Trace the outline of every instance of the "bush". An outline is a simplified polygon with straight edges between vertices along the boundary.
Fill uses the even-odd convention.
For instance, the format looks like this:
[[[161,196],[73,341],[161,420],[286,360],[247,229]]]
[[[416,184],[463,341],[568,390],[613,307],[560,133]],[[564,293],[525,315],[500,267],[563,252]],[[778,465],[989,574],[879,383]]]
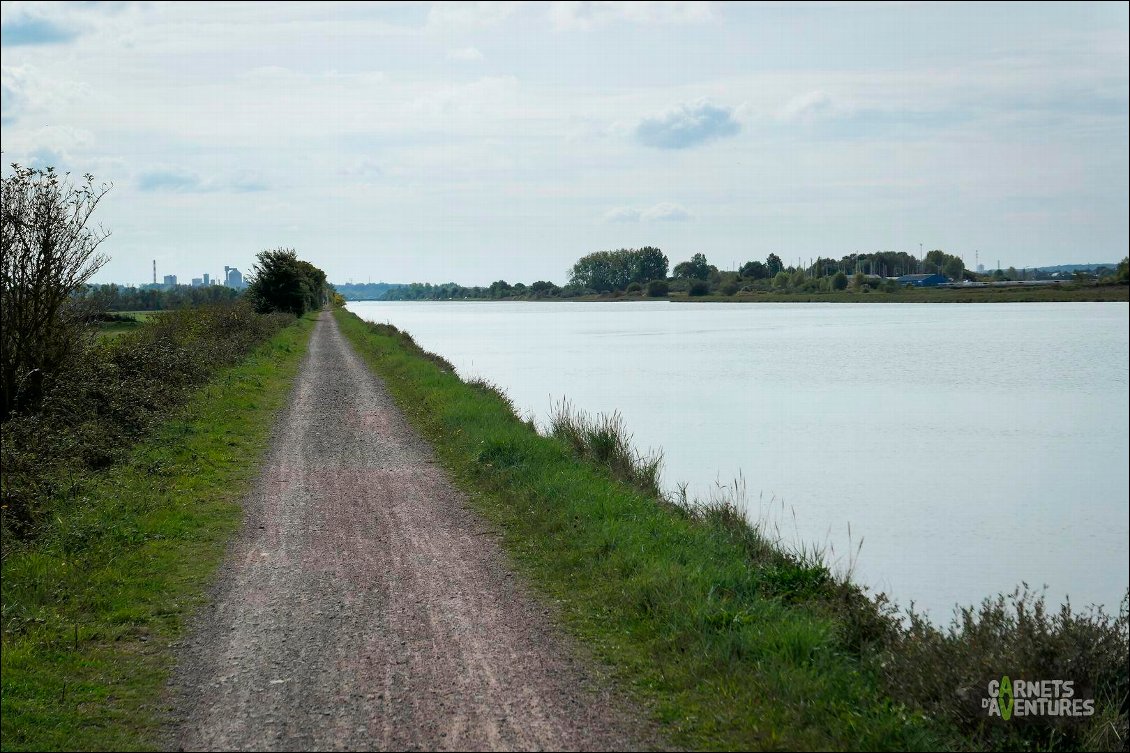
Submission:
[[[688,290],[688,295],[693,296],[704,296],[708,294],[710,290],[709,283],[703,280],[696,280],[690,283]]]
[[[668,295],[669,291],[669,285],[666,280],[653,280],[647,283],[646,294],[650,297],[664,297]]]
[[[88,342],[47,385],[39,413],[15,415],[3,424],[3,436],[0,440],[4,535],[31,536],[83,473],[107,468],[125,455],[134,443],[220,369],[240,361],[251,349],[294,319],[287,314],[257,315],[246,302],[154,314],[149,323],[116,338]]]
[[[831,279],[831,286],[834,291],[842,291],[846,289],[848,285],[848,279],[846,275],[843,271],[837,271]]]
[[[940,629],[912,611],[906,623],[898,623],[894,638],[876,658],[889,693],[922,708],[929,716],[945,719],[992,750],[1123,750],[1127,739],[1128,657],[1128,600],[1124,597],[1117,617],[1098,610],[1076,613],[1067,604],[1049,613],[1043,596],[1031,593],[1025,585],[1009,595],[984,600],[979,608],[968,607],[959,611],[947,629]],[[1094,697],[1096,712],[1095,717],[1062,721],[1057,717],[988,722],[979,700],[987,695],[987,683],[1006,674],[1014,680],[1074,679],[1081,697]]]
[[[720,291],[727,296],[734,296],[739,290],[739,285],[734,281],[728,281],[721,286]]]
[[[14,411],[37,411],[46,384],[83,345],[90,332],[92,311],[74,298],[91,276],[109,260],[96,250],[110,233],[90,227],[91,216],[109,189],[106,185],[96,189],[89,174],[78,188],[50,168],[43,170],[12,165],[13,173],[2,178],[0,269],[0,420],[5,420]]]
[[[626,292],[631,293],[639,293],[642,289],[642,285],[638,282],[632,282],[626,287]]]
[[[253,279],[247,288],[246,295],[259,313],[284,312],[299,316],[309,311],[321,308],[329,302],[330,296],[325,273],[308,262],[298,259],[294,249],[279,248],[274,250],[264,250],[257,255],[257,262],[253,271]]]

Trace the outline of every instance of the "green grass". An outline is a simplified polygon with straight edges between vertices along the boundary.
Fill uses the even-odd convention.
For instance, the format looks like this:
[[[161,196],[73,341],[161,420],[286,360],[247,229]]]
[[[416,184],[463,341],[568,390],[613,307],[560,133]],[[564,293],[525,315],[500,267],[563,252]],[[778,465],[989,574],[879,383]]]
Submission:
[[[223,371],[159,429],[135,448],[127,461],[87,478],[59,508],[50,527],[36,540],[6,546],[2,568],[2,749],[11,750],[113,749],[134,750],[156,748],[163,715],[161,696],[172,661],[171,643],[180,635],[185,617],[199,604],[228,540],[241,523],[240,500],[257,474],[277,411],[287,402],[313,323],[305,318],[278,333],[239,365]]]
[[[115,320],[99,322],[96,329],[96,336],[100,338],[113,338],[135,330],[151,319],[156,312],[148,311],[130,311],[128,312],[109,312],[115,316]]]
[[[825,588],[821,568],[784,556],[751,557],[750,529],[717,510],[695,515],[613,477],[612,471],[594,461],[579,461],[566,439],[542,436],[514,415],[505,399],[487,385],[463,383],[441,359],[427,357],[405,335],[337,310],[342,330],[364,359],[383,379],[409,420],[434,444],[442,463],[501,534],[505,548],[547,599],[559,604],[567,627],[590,646],[623,686],[645,701],[672,744],[699,749],[932,749],[962,743],[958,737],[883,696],[877,679],[851,649],[852,627],[825,603],[807,596]]]

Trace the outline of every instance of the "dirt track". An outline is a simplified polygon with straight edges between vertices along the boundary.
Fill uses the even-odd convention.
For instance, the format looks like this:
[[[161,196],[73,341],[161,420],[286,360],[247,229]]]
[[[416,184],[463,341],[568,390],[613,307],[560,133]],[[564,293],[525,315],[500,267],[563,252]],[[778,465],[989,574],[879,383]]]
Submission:
[[[637,717],[593,675],[582,653],[552,625],[548,611],[517,581],[492,534],[438,468],[428,445],[409,427],[380,382],[355,355],[328,313],[317,324],[290,405],[277,424],[264,474],[246,503],[245,529],[230,549],[212,600],[182,645],[170,695],[179,721],[169,729],[168,744],[175,749],[629,749],[648,744]]]

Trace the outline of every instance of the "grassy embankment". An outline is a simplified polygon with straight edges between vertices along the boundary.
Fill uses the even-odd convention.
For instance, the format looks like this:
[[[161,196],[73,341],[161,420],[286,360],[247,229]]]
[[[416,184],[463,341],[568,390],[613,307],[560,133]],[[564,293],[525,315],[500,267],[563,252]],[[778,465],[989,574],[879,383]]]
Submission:
[[[183,618],[201,602],[206,586],[241,518],[239,501],[256,475],[276,412],[285,404],[313,324],[309,318],[281,330],[238,363],[217,373],[111,467],[72,477],[64,498],[55,499],[35,535],[24,539],[6,536],[3,561],[2,746],[4,750],[94,749],[119,750],[156,748],[162,717],[160,699],[172,659],[171,644],[181,632]]]
[[[674,743],[695,749],[921,749],[1060,750],[1117,748],[1126,735],[1127,602],[1117,617],[1050,610],[1032,596],[998,597],[961,613],[951,629],[940,629],[913,616],[904,624],[883,601],[876,602],[811,556],[787,552],[730,504],[694,505],[663,499],[655,482],[659,459],[635,455],[619,422],[561,412],[546,437],[515,416],[509,401],[489,384],[463,383],[442,358],[421,351],[408,335],[339,310],[336,314],[346,336],[385,382],[410,420],[433,443],[442,462],[484,515],[496,525],[509,552],[548,598],[559,603],[566,623],[645,701]],[[1088,678],[1101,713],[1085,724],[1022,725],[987,722],[979,702],[985,681],[1006,672],[1023,678]]]

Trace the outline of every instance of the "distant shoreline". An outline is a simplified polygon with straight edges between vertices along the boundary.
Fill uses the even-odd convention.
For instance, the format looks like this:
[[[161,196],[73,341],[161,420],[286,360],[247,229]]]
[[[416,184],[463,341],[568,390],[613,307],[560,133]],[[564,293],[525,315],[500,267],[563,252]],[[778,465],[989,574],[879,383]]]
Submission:
[[[693,296],[678,292],[661,297],[650,297],[636,293],[612,293],[566,297],[544,296],[514,296],[503,298],[452,298],[438,300],[477,302],[505,301],[518,302],[596,302],[651,301],[729,303],[933,303],[1110,302],[1130,302],[1130,286],[1123,285],[1099,285],[1074,288],[1065,286],[998,288],[931,288],[903,289],[892,293],[873,291],[864,293],[851,291],[814,293],[740,292],[731,296],[716,294]],[[421,302],[417,301],[394,301],[382,299],[347,299],[349,303],[366,301],[389,302]]]

